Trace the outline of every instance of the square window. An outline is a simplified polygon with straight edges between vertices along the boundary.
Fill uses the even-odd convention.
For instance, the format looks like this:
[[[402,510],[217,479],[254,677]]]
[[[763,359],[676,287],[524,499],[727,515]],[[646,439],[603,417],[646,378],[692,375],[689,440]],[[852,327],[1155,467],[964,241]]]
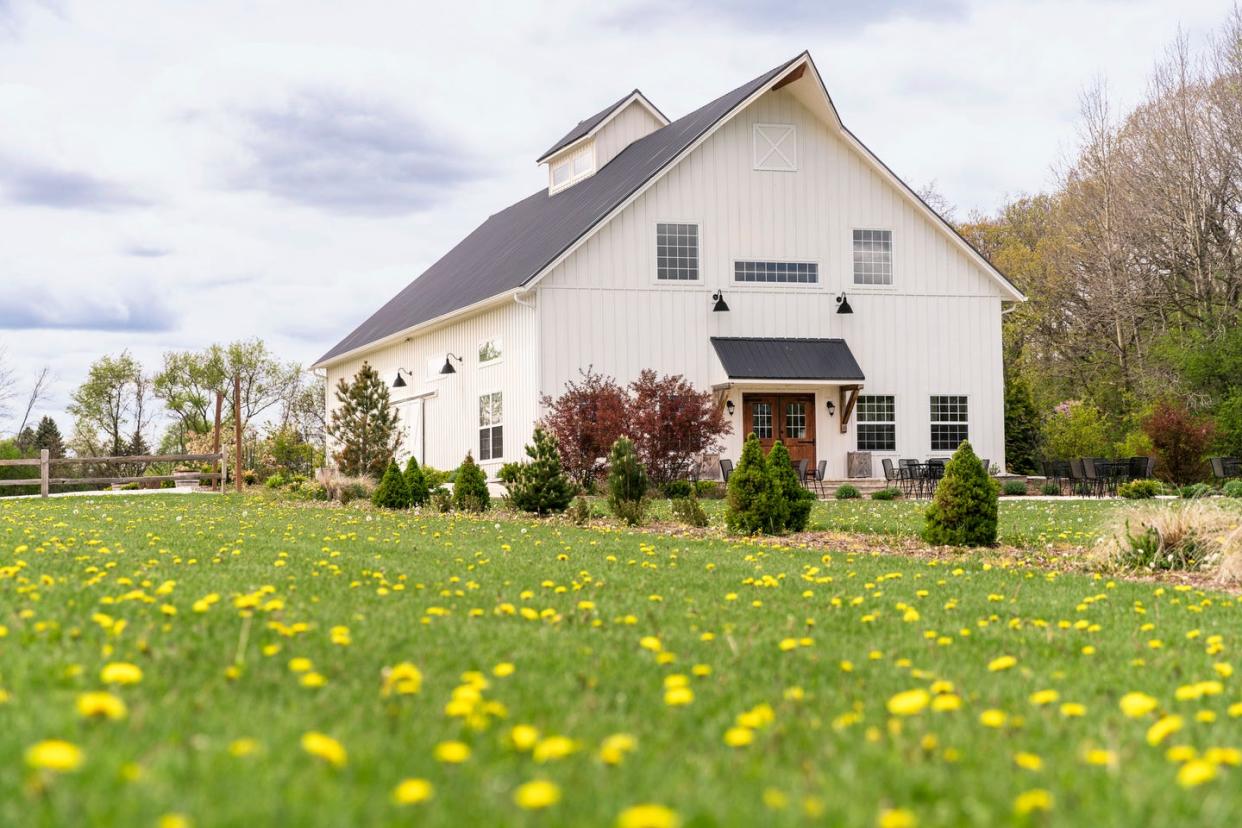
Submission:
[[[479,344],[478,353],[478,362],[480,366],[499,361],[502,356],[502,343],[500,338],[493,338],[484,341]]]

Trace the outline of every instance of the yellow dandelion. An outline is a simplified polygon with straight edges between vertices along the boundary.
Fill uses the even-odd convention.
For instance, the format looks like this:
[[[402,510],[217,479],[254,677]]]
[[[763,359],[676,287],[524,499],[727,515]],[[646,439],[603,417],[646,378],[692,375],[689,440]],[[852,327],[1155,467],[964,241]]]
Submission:
[[[302,736],[301,745],[305,752],[339,769],[347,764],[347,751],[339,741],[325,734],[315,731],[309,731]]]
[[[919,714],[931,703],[931,695],[923,688],[918,688],[898,693],[890,698],[887,703],[887,709],[893,716],[910,716]]]
[[[468,761],[471,755],[471,748],[461,741],[445,741],[436,745],[433,754],[437,761],[448,764],[460,764]]]
[[[555,783],[541,779],[524,783],[515,790],[513,797],[514,802],[521,808],[527,810],[537,810],[546,808],[558,803],[561,798],[561,790]]]
[[[59,772],[69,772],[76,771],[82,764],[84,760],[84,755],[80,748],[69,742],[62,740],[54,739],[39,742],[29,747],[26,752],[25,757],[28,765],[37,769],[43,769]]]
[[[140,667],[131,663],[121,662],[114,662],[105,665],[101,671],[101,681],[106,684],[123,685],[137,684],[143,679],[143,672]]]
[[[1004,727],[1008,720],[1008,715],[1003,711],[996,709],[987,709],[980,714],[979,720],[982,725],[992,728],[1000,728]]]
[[[1035,754],[1028,752],[1019,752],[1014,754],[1013,759],[1016,765],[1026,770],[1035,771],[1040,771],[1043,767],[1043,761],[1041,757]]]
[[[434,787],[428,780],[419,778],[407,778],[399,783],[392,792],[392,799],[395,804],[402,805],[411,805],[426,802],[434,797]]]
[[[617,828],[678,828],[680,820],[676,812],[662,805],[649,803],[631,806],[620,813],[617,820]]]
[[[77,713],[85,718],[104,718],[112,720],[119,720],[124,718],[128,712],[123,700],[112,694],[104,691],[83,693],[78,696],[76,702]]]
[[[1141,718],[1152,712],[1157,706],[1157,700],[1151,696],[1141,692],[1129,692],[1122,697],[1119,702],[1120,709],[1129,718]]]
[[[917,821],[915,814],[910,810],[902,808],[882,810],[877,819],[877,828],[915,828]]]
[[[754,742],[754,731],[745,727],[736,726],[728,728],[724,735],[724,741],[726,745],[736,748],[748,746]]]
[[[1054,801],[1051,793],[1043,789],[1032,789],[1019,794],[1016,798],[1014,804],[1014,811],[1020,815],[1026,815],[1036,811],[1048,812],[1052,809]]]
[[[1016,657],[1005,655],[993,659],[988,665],[987,669],[991,672],[998,672],[1010,669],[1016,665],[1017,661]]]
[[[1169,736],[1181,730],[1184,724],[1183,718],[1178,715],[1168,715],[1163,717],[1150,726],[1146,734],[1146,742],[1152,746],[1158,746]]]
[[[1215,779],[1217,775],[1217,767],[1212,763],[1203,759],[1193,759],[1188,761],[1179,769],[1176,779],[1178,785],[1186,788],[1195,787]]]

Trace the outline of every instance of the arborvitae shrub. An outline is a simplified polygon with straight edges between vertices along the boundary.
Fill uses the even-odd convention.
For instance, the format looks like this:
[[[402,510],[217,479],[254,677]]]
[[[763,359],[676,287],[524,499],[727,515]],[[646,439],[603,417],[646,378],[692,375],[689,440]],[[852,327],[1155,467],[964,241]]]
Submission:
[[[808,523],[815,496],[802,486],[787,450],[781,442],[776,441],[767,459],[774,497],[773,523],[779,522],[781,527],[789,531],[803,531]]]
[[[457,510],[464,511],[481,512],[486,510],[490,504],[490,497],[484,473],[468,452],[457,472],[453,487],[453,505]]]
[[[996,480],[990,477],[968,441],[963,441],[946,466],[943,477],[937,486],[932,502],[926,512],[923,539],[935,545],[974,546],[991,546],[996,544],[999,486]]]
[[[405,479],[398,468],[395,462],[390,460],[389,464],[379,484],[372,494],[372,503],[378,507],[392,509],[407,509],[410,505],[410,494]]]
[[[727,488],[726,524],[729,532],[747,534],[765,533],[774,534],[780,530],[781,524],[775,519],[777,510],[773,508],[774,493],[767,460],[756,436],[752,433],[746,440],[737,466],[730,475]]]
[[[430,490],[422,470],[413,455],[408,460],[403,474],[410,497],[411,506],[422,506],[429,500]]]
[[[615,516],[631,526],[641,523],[645,512],[648,483],[646,472],[631,441],[625,437],[620,437],[614,442],[609,455],[609,506]]]
[[[508,471],[504,476],[512,506],[519,510],[540,514],[565,511],[574,497],[575,487],[563,471],[555,436],[541,427],[536,427],[532,444],[526,446],[525,451],[530,460]]]

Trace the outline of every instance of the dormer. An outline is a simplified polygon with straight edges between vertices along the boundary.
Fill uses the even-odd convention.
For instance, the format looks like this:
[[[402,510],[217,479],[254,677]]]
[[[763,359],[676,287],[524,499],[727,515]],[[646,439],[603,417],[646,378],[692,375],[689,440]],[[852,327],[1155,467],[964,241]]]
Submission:
[[[580,122],[539,158],[536,163],[548,165],[549,195],[563,190],[587,178],[603,167],[631,143],[669,124],[668,119],[636,89],[600,112]]]

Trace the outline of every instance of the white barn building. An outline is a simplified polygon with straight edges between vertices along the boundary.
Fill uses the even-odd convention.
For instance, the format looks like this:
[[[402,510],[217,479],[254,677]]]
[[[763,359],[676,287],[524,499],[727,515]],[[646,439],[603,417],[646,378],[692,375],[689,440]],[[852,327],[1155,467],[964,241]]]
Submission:
[[[721,456],[737,460],[744,435],[754,430],[765,444],[781,438],[797,460],[826,461],[828,479],[847,477],[847,452],[869,451],[878,477],[882,458],[946,456],[966,437],[992,463],[1004,466],[1001,310],[1024,296],[864,146],[841,122],[811,57],[806,52],[672,123],[637,90],[576,126],[537,160],[548,168],[548,187],[495,214],[317,361],[332,388],[368,362],[390,383],[406,429],[402,451],[438,468],[453,468],[471,451],[493,478],[501,463],[522,458],[545,395],[556,396],[589,365],[626,385],[647,367],[714,390],[734,425]]]

